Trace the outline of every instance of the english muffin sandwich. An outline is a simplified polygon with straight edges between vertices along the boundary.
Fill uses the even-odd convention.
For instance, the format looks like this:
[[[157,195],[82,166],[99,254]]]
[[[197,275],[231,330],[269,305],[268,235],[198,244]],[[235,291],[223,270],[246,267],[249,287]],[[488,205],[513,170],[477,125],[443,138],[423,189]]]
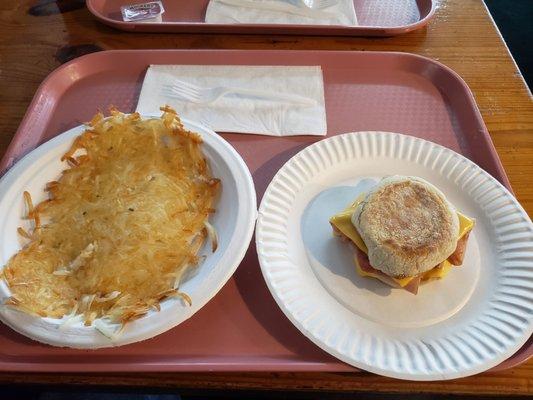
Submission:
[[[453,265],[460,266],[463,262],[468,236],[474,225],[474,220],[458,212],[439,189],[421,178],[405,176],[391,176],[383,179],[368,192],[361,195],[344,211],[333,216],[330,220],[334,234],[354,244],[356,254],[354,258],[357,270],[360,275],[375,278],[393,287],[402,288],[416,295],[420,283],[432,279],[440,279],[447,275]]]

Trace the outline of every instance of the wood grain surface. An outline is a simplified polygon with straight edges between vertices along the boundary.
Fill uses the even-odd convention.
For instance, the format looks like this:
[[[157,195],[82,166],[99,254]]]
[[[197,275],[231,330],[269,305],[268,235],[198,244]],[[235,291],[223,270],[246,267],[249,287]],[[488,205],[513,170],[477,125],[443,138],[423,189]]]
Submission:
[[[0,154],[4,152],[17,128],[38,85],[51,71],[62,63],[86,53],[106,49],[178,48],[251,49],[299,49],[387,51],[402,51],[416,53],[438,60],[458,72],[471,88],[518,199],[531,216],[533,211],[533,103],[531,95],[481,0],[442,0],[435,17],[427,28],[394,38],[358,38],[232,35],[142,34],[120,32],[98,23],[79,0],[1,0],[0,5]],[[332,391],[368,391],[418,393],[533,394],[533,360],[507,371],[485,373],[472,377],[445,382],[406,382],[381,377],[366,373],[277,373],[133,374],[0,374],[0,383],[22,383],[117,385],[161,387],[304,390],[317,389]]]

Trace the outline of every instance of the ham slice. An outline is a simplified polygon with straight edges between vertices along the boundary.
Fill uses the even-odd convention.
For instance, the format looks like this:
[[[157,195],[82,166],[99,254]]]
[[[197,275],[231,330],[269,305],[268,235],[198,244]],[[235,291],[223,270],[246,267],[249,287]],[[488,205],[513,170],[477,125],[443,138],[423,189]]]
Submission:
[[[447,260],[453,265],[458,266],[462,265],[464,258],[466,248],[468,239],[469,236],[471,231],[468,231],[462,238],[458,240],[456,248],[454,252],[449,256]]]
[[[396,288],[400,288],[405,290],[416,295],[420,284],[421,278],[422,277],[418,276],[413,279],[405,286],[401,286],[393,279],[389,276],[382,272],[372,267],[369,262],[368,256],[363,252],[359,248],[355,247],[356,255],[359,266],[363,272],[369,273],[373,275],[378,279],[384,283],[388,285]]]
[[[411,280],[407,285],[402,288],[407,291],[416,295],[418,293],[418,289],[420,285],[421,280],[421,276],[419,275]]]

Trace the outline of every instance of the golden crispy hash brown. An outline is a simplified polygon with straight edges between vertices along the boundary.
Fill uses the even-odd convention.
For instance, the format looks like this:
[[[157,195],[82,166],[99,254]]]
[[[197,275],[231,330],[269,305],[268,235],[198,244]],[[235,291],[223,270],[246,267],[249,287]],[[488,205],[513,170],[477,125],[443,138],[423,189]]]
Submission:
[[[208,220],[220,187],[219,180],[213,178],[201,149],[202,139],[195,133],[186,131],[174,111],[166,107],[161,118],[142,120],[138,114],[125,115],[112,108],[110,118],[97,114],[63,157],[70,165],[57,181],[48,182],[46,189],[50,197],[34,207],[28,192],[24,194],[29,217],[35,224],[31,233],[19,228],[20,235],[29,239],[29,243],[8,261],[3,273],[13,296],[6,303],[33,315],[59,318],[65,315],[82,314],[87,326],[98,317],[107,317],[114,322],[124,324],[141,316],[151,309],[159,310],[160,300],[177,295],[190,304],[191,299],[177,288],[187,269],[199,264],[198,251],[209,234],[216,249],[216,235]]]

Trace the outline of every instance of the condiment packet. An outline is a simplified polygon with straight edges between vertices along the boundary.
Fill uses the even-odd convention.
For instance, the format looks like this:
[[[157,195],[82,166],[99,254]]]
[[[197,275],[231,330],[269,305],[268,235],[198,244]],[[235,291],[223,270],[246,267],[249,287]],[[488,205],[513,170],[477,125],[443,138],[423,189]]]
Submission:
[[[163,5],[161,1],[154,1],[150,2],[132,5],[122,6],[121,9],[122,16],[124,21],[128,22],[133,21],[138,21],[147,19],[151,19],[159,17],[164,13],[164,9]]]

